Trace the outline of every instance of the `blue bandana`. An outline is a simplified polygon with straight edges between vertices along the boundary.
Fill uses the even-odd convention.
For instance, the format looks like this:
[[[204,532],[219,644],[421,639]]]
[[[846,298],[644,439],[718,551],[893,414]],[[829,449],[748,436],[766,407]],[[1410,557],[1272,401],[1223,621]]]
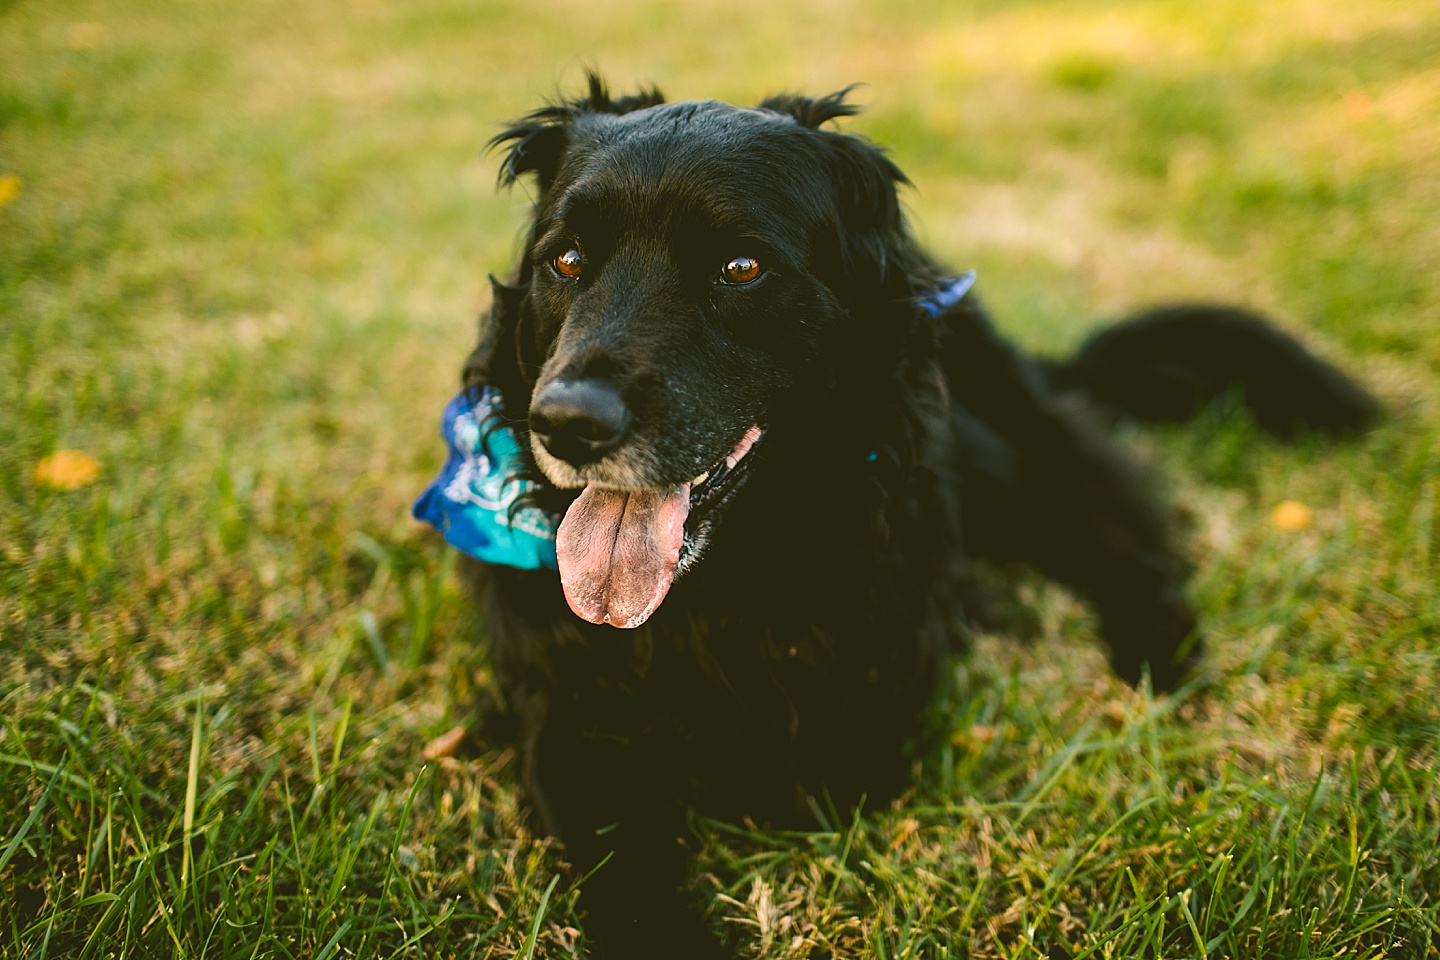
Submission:
[[[922,309],[933,317],[938,316],[964,298],[973,286],[976,279],[975,271],[970,270],[945,286],[920,297],[917,302]]]
[[[412,516],[437,528],[451,545],[484,562],[524,569],[557,569],[555,535],[557,520],[535,506],[515,507],[517,499],[538,485],[520,477],[524,462],[516,432],[503,421],[500,391],[488,386],[473,390],[464,390],[448,403],[442,417],[442,435],[450,452],[445,467],[414,503]],[[917,299],[918,306],[932,316],[938,316],[964,298],[976,280],[971,270],[945,286]],[[875,461],[878,455],[872,452],[865,459]]]
[[[416,501],[411,511],[414,517],[435,526],[452,546],[485,562],[525,569],[557,568],[554,519],[535,506],[515,507],[516,499],[538,485],[518,475],[524,464],[516,432],[502,420],[499,392],[491,387],[462,391],[447,404],[442,417],[442,432],[450,454],[442,471]]]

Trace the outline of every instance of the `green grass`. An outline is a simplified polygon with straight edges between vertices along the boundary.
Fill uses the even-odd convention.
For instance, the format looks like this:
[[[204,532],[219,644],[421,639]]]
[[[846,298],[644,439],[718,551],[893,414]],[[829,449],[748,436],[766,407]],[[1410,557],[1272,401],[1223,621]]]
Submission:
[[[1213,415],[1189,430],[1130,432],[1124,440],[1162,467],[1197,570],[1192,589],[1210,640],[1213,687],[1157,701],[1109,678],[1084,608],[1053,587],[1032,583],[1033,637],[983,636],[957,669],[951,740],[916,763],[915,788],[892,808],[833,812],[829,831],[782,836],[702,822],[696,890],[745,956],[841,958],[1440,957],[1440,276],[1440,9],[1431,1],[980,0],[950,7],[911,0],[725,8],[696,2],[544,6],[488,1],[0,3],[0,172],[19,188],[0,208],[0,955],[7,957],[572,957],[584,946],[563,853],[528,831],[510,752],[472,736],[457,755],[425,759],[427,741],[458,726],[475,729],[476,694],[488,685],[482,634],[453,580],[453,558],[406,514],[441,455],[434,424],[472,339],[488,270],[508,271],[527,195],[496,195],[485,139],[594,63],[621,85],[654,80],[673,96],[754,100],[774,89],[825,91],[862,79],[871,109],[849,126],[888,144],[917,185],[907,198],[922,236],[950,264],[977,267],[1009,331],[1032,349],[1063,352],[1096,323],[1143,303],[1198,295],[1259,305],[1365,380],[1388,404],[1391,420],[1357,444],[1276,446],[1238,416]],[[71,492],[43,488],[35,464],[58,449],[83,449],[101,462],[97,483]],[[1285,499],[1307,503],[1315,521],[1301,532],[1272,527],[1270,511]]]

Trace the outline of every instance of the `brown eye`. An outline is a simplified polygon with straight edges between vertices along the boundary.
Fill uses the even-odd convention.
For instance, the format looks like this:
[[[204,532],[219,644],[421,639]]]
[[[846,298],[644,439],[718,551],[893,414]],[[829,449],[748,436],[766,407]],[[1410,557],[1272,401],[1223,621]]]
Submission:
[[[760,275],[761,269],[758,260],[751,257],[741,256],[731,260],[724,266],[723,275],[725,282],[736,284],[746,284],[752,282]]]
[[[570,248],[555,258],[553,262],[554,269],[563,276],[571,278],[579,277],[582,271],[582,256],[576,248]]]

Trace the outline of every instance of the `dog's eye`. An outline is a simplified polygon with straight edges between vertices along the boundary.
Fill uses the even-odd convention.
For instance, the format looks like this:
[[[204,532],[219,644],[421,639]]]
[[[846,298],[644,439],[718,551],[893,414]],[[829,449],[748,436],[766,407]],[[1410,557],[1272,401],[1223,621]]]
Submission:
[[[723,269],[723,278],[725,282],[733,284],[746,284],[755,280],[761,274],[761,268],[758,260],[752,257],[742,256],[730,260]]]
[[[582,271],[582,256],[578,249],[570,248],[555,258],[552,262],[555,270],[563,276],[571,278],[578,278]]]

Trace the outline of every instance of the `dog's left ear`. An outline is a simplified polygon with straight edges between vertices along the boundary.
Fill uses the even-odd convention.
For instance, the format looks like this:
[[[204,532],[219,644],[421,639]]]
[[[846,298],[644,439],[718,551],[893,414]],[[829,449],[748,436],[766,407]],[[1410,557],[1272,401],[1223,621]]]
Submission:
[[[909,180],[878,146],[857,135],[819,128],[828,121],[857,114],[860,109],[845,100],[854,89],[854,85],[817,99],[785,93],[762,101],[760,108],[790,116],[800,125],[814,130],[827,147],[831,165],[830,174],[839,191],[840,212],[843,219],[842,252],[848,273],[859,276],[864,284],[883,281],[896,255],[907,241],[896,188]]]
[[[841,192],[840,201],[848,230],[853,233],[876,233],[888,236],[904,230],[897,191],[898,186],[909,182],[904,174],[881,149],[860,136],[830,131],[819,131],[830,150],[833,174]]]
[[[791,116],[802,126],[814,129],[826,122],[841,117],[853,116],[861,112],[859,107],[845,101],[857,85],[852,84],[843,89],[822,97],[814,98],[793,94],[780,94],[767,98],[759,104],[759,108]]]

